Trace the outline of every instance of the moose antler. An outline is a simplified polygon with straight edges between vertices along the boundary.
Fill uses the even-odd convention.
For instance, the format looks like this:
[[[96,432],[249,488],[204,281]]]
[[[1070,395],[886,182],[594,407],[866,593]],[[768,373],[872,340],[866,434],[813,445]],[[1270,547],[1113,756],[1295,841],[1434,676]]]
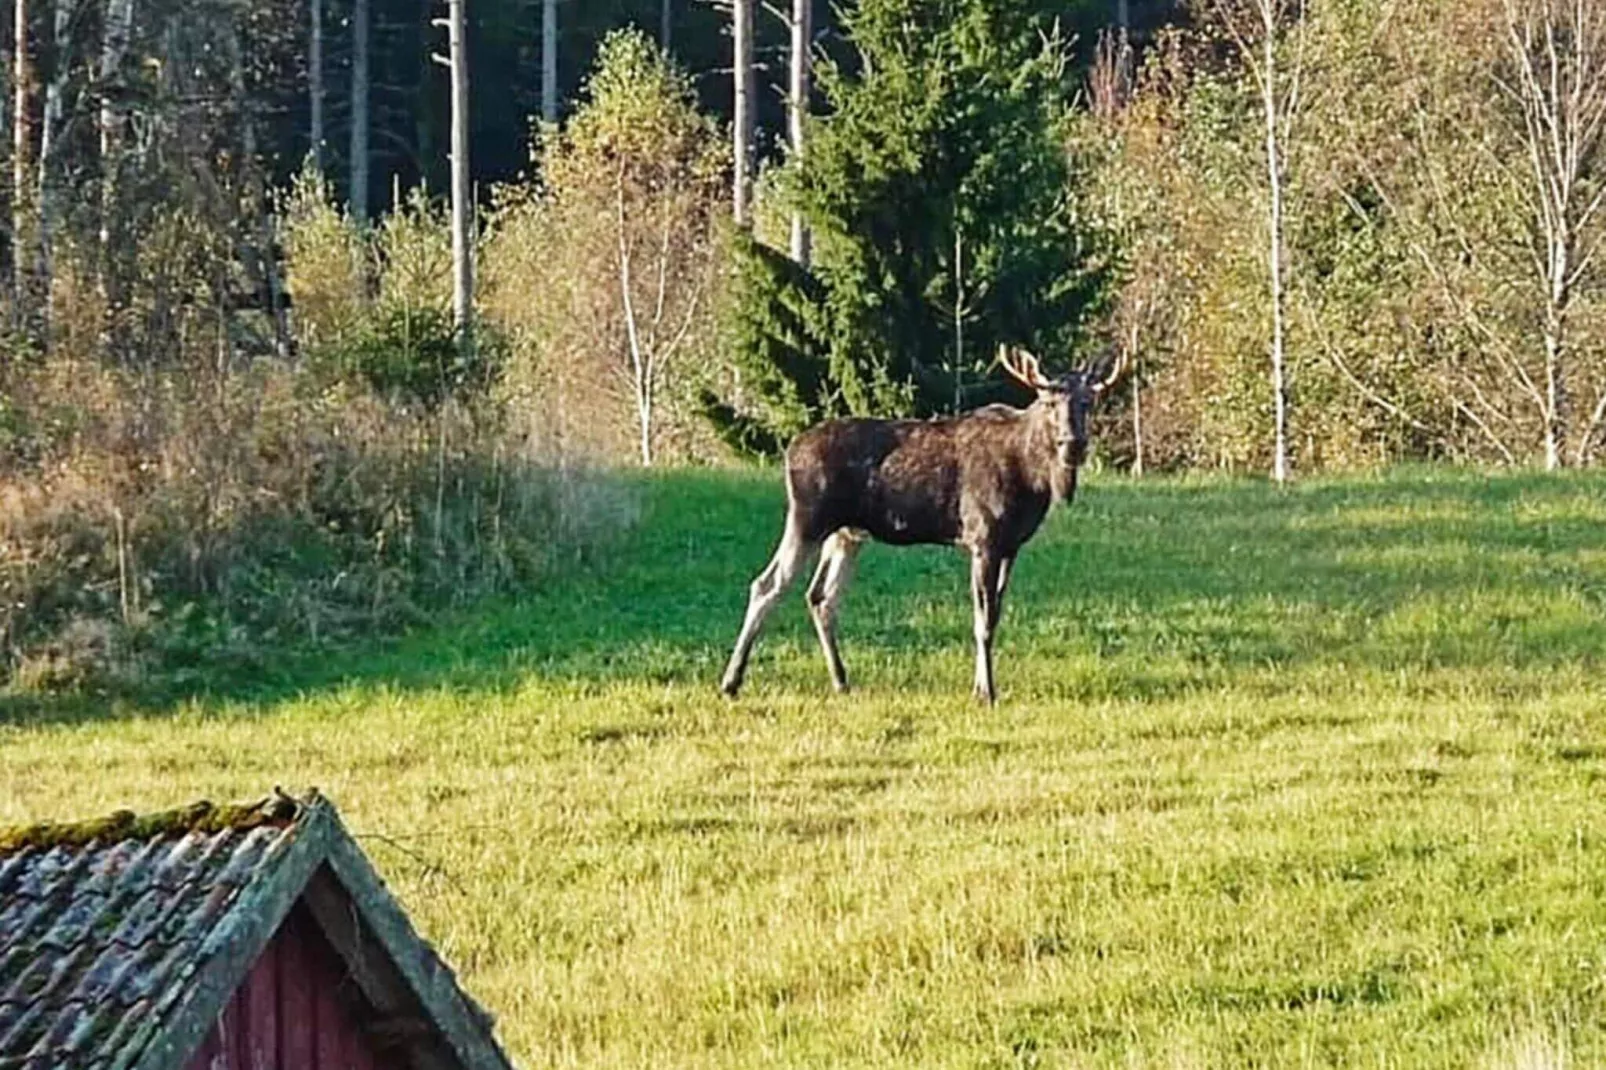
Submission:
[[[1132,351],[1130,346],[1122,345],[1117,350],[1106,371],[1092,388],[1094,395],[1100,395],[1116,384],[1129,369],[1131,365]]]
[[[1052,382],[1043,374],[1037,358],[1023,349],[1000,345],[998,360],[1007,372],[1025,385],[1036,390],[1048,389]]]

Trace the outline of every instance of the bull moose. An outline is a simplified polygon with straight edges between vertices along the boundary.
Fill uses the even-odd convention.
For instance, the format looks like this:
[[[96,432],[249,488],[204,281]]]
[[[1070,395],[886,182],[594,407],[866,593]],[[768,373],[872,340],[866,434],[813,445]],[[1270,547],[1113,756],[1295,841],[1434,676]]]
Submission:
[[[750,653],[766,617],[813,555],[821,557],[805,596],[835,690],[846,691],[849,683],[836,642],[835,615],[859,549],[870,537],[892,545],[953,544],[970,552],[976,659],[974,685],[976,695],[991,705],[996,699],[991,647],[1013,562],[1054,503],[1070,503],[1087,449],[1089,410],[1125,370],[1124,352],[1101,373],[1086,367],[1052,379],[1044,375],[1036,358],[1023,350],[1001,347],[998,359],[1007,372],[1037,394],[1027,409],[994,403],[957,416],[926,420],[832,419],[798,434],[784,456],[787,509],[783,535],[773,558],[752,583],[745,618],[720,688],[734,697],[742,685]]]

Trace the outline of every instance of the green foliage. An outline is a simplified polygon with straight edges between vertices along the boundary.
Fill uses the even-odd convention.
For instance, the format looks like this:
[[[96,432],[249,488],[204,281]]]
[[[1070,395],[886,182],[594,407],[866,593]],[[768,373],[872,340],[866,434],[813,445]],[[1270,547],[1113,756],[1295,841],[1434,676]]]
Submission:
[[[501,365],[504,347],[494,327],[484,324],[475,334],[473,347],[465,352],[450,311],[431,306],[412,308],[399,304],[381,303],[355,324],[340,346],[323,352],[318,362],[323,371],[338,380],[363,384],[388,397],[433,408],[450,398],[473,398],[485,395]]]
[[[310,167],[303,172],[283,201],[281,230],[286,256],[286,282],[295,310],[299,345],[311,370],[326,382],[360,386],[395,400],[433,408],[450,399],[470,402],[484,397],[505,363],[506,343],[496,323],[480,325],[471,348],[462,346],[451,306],[451,240],[444,206],[414,188],[372,231],[359,226],[332,204],[328,183]]]
[[[734,309],[736,358],[758,381],[744,386],[762,400],[726,399],[715,420],[746,446],[782,439],[797,423],[835,412],[928,415],[987,396],[984,378],[999,342],[1023,343],[1055,363],[1075,360],[1086,349],[1088,327],[1104,302],[1109,275],[1105,241],[1083,204],[1083,177],[1070,170],[1065,144],[1068,91],[1062,47],[1056,38],[1042,38],[1041,6],[1026,0],[1002,4],[977,0],[870,0],[845,16],[848,36],[858,54],[852,67],[827,61],[820,66],[820,85],[830,110],[810,125],[808,153],[783,176],[782,187],[814,231],[817,254],[816,278],[806,285],[752,247],[745,248]],[[964,350],[956,353],[956,318],[963,322]]]
[[[786,256],[744,232],[737,233],[730,246],[734,268],[725,331],[731,376],[728,401],[707,385],[700,391],[701,410],[724,442],[746,457],[779,456],[790,438],[820,418],[842,412],[832,393],[829,317],[825,307],[826,289],[817,277]]]
[[[699,109],[690,80],[659,47],[638,31],[619,31],[605,40],[583,102],[564,128],[541,128],[532,163],[538,178],[500,187],[484,258],[484,308],[514,341],[506,394],[535,433],[558,441],[560,449],[619,459],[689,458],[713,452],[690,407],[711,360],[722,257],[725,181],[729,154],[716,124]]]

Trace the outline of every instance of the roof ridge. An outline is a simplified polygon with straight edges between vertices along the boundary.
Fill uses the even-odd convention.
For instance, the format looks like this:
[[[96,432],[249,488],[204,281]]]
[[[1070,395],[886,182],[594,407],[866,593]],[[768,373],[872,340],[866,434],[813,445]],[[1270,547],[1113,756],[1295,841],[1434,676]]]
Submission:
[[[327,805],[315,788],[299,799],[276,788],[272,794],[251,802],[215,804],[206,799],[181,807],[141,815],[123,808],[101,817],[69,822],[53,822],[0,826],[0,858],[31,849],[47,850],[56,847],[82,847],[96,841],[103,843],[149,839],[192,832],[214,833],[227,830],[246,830],[266,824],[291,824],[313,809]]]

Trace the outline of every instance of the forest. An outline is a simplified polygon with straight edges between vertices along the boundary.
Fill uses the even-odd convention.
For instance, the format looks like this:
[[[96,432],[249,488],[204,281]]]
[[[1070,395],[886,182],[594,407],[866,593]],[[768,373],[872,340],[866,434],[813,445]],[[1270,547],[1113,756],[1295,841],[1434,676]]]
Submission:
[[[1095,467],[1108,472],[1262,472],[1277,480],[1422,462],[1557,469],[1595,465],[1605,436],[1606,10],[1585,0],[872,0],[780,6],[681,0],[479,0],[461,4],[464,157],[455,176],[448,6],[414,0],[18,0],[3,46],[8,93],[0,387],[0,642],[12,687],[68,688],[160,667],[178,677],[251,662],[267,646],[405,627],[435,607],[528,588],[563,562],[598,557],[641,508],[622,470],[772,457],[803,426],[832,414],[939,415],[995,400],[1023,401],[993,359],[999,345],[1026,345],[1053,368],[1129,357],[1130,372],[1097,414]]]

